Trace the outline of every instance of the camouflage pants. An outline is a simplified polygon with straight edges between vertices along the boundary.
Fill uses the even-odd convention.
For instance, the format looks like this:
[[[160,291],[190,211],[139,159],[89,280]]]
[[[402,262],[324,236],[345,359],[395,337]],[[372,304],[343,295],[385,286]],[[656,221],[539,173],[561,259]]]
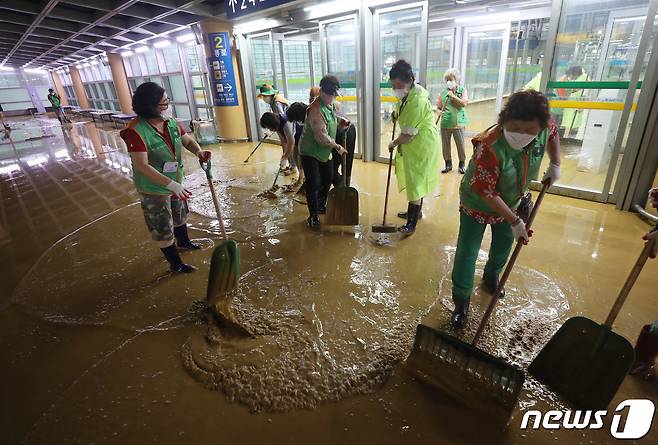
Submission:
[[[146,224],[153,240],[158,241],[165,241],[172,240],[174,236],[173,229],[186,223],[188,212],[187,202],[167,195],[160,195],[140,194],[140,200]]]

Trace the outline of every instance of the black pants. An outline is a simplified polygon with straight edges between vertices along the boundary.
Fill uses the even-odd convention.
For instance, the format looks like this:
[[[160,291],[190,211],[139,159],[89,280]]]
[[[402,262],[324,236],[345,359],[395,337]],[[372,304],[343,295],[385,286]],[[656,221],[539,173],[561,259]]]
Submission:
[[[318,210],[326,205],[326,201],[329,190],[332,183],[333,175],[333,165],[331,161],[321,162],[310,156],[302,155],[301,161],[305,176],[307,205],[311,216],[318,215]]]
[[[351,174],[356,142],[356,127],[351,123],[348,128],[337,128],[336,142],[343,146],[347,151],[345,172],[342,171],[341,162],[342,164],[342,157],[334,150],[332,155],[333,169],[333,178],[332,182],[334,186],[342,185],[342,175],[347,174],[346,183],[349,187],[349,178]]]

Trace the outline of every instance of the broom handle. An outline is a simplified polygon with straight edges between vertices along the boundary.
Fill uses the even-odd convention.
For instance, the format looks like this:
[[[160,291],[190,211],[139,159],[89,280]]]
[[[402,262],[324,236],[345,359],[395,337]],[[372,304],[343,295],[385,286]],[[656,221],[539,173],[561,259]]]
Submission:
[[[270,190],[274,189],[275,186],[277,182],[279,175],[281,171],[281,168],[279,164],[279,167],[275,176],[275,178],[272,187],[271,186]]]
[[[387,208],[390,185],[390,182],[392,166],[393,153],[391,150],[389,153],[389,159],[388,172],[385,199],[382,225],[386,225]],[[395,135],[397,120],[393,120],[392,142],[395,138]]]
[[[645,264],[650,255],[656,241],[655,238],[647,242],[635,264],[618,295],[618,296],[604,324],[607,328],[611,328],[624,303],[634,284]]]
[[[224,240],[228,240],[224,225],[224,222],[221,214],[220,207],[216,194],[212,178],[211,167],[211,163],[209,159],[206,163],[207,167],[204,167],[204,162],[200,161],[201,168],[206,172],[206,176],[208,181],[208,185],[210,190],[216,212],[217,217]]]
[[[477,331],[472,341],[472,345],[475,346],[479,340],[498,301],[500,295],[512,270],[518,256],[524,244],[517,240],[517,243],[500,280],[499,284],[487,309],[481,321]],[[534,219],[546,192],[550,185],[547,181],[546,183],[544,183],[531,213],[526,224],[526,230],[529,230],[534,220]]]

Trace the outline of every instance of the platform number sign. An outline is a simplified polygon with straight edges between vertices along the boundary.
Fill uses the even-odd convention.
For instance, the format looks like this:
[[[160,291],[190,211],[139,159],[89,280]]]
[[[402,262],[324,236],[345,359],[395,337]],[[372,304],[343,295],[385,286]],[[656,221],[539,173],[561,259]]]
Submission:
[[[237,92],[233,67],[230,40],[230,36],[228,32],[208,33],[209,42],[212,52],[212,56],[208,58],[210,76],[210,80],[213,96],[213,102],[215,106],[238,106],[238,101]]]
[[[239,17],[254,12],[263,10],[294,1],[295,0],[226,0],[226,14],[229,19]]]

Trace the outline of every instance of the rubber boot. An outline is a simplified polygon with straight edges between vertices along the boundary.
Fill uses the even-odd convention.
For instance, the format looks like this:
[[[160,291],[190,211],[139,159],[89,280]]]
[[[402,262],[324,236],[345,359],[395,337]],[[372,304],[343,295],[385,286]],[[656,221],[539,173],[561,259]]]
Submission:
[[[641,331],[635,346],[635,360],[630,370],[630,374],[647,380],[651,380],[656,379],[655,362],[658,352],[658,331],[652,332],[649,325],[645,325]]]
[[[403,226],[398,229],[399,232],[407,236],[408,236],[414,233],[421,211],[421,205],[410,203],[408,204],[407,219],[407,223]]]
[[[458,170],[460,174],[465,174],[465,166],[464,161],[460,161],[459,164]]]
[[[447,159],[445,168],[440,172],[443,174],[447,173],[451,171],[452,171],[452,161]]]
[[[193,266],[183,263],[179,253],[176,247],[177,246],[173,244],[165,248],[160,249],[163,253],[165,257],[170,264],[170,271],[175,272],[189,273],[197,269]]]
[[[320,221],[318,215],[311,215],[307,220],[307,222],[309,226],[309,228],[313,229],[317,229],[316,230],[320,228]]]
[[[487,274],[486,271],[483,275],[483,283],[486,290],[493,296],[498,286],[500,281],[498,276],[494,274]],[[505,289],[503,288],[498,298],[501,299],[505,297]]]
[[[175,235],[177,245],[179,249],[188,250],[199,250],[200,246],[192,242],[189,238],[188,232],[186,223],[182,225],[174,228],[174,237]]]
[[[461,299],[457,298],[453,295],[452,299],[455,305],[451,318],[452,323],[454,328],[459,329],[463,328],[467,321],[468,317],[468,312],[470,300],[468,299]]]
[[[407,219],[407,214],[409,214],[405,211],[402,211],[397,213],[397,216],[402,219]],[[423,218],[423,214],[421,209],[418,219],[419,220]],[[421,198],[421,208],[422,210],[423,200],[424,198]]]

